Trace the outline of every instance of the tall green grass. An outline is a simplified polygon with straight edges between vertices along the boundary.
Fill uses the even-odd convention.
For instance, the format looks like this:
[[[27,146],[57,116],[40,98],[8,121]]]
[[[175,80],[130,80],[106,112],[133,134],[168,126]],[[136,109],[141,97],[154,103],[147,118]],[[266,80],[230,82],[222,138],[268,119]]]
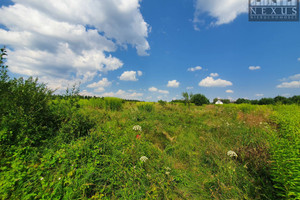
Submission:
[[[122,108],[123,100],[119,98],[109,97],[105,97],[104,100],[105,104],[105,108],[108,110],[115,111],[120,111]]]
[[[137,108],[141,111],[151,112],[154,111],[154,105],[153,103],[145,102],[138,102],[137,104]]]
[[[276,112],[273,116],[273,121],[276,125],[276,130],[274,133],[274,137],[272,141],[272,157],[274,162],[272,165],[272,171],[273,179],[276,183],[274,185],[278,192],[280,196],[286,199],[300,199],[300,107],[295,105],[290,106],[279,106],[275,107]]]

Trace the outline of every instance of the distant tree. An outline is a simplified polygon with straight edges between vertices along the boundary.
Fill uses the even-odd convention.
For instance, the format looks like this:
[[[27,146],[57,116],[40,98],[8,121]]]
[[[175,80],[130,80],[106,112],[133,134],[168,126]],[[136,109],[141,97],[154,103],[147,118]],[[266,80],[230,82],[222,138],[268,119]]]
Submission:
[[[182,95],[184,99],[185,105],[186,105],[190,106],[191,100],[193,96],[193,94],[192,93],[188,94],[188,92],[183,92]]]
[[[218,98],[214,98],[213,100],[213,104],[214,104],[220,99]]]
[[[275,104],[275,102],[273,98],[263,98],[259,100],[259,105],[268,105]]]
[[[300,96],[294,96],[290,98],[289,98],[291,102],[292,103],[296,104],[300,104]]]
[[[204,95],[200,94],[196,94],[192,96],[191,101],[193,103],[198,106],[200,106],[204,104],[208,104],[210,103],[209,101]]]
[[[250,103],[253,105],[258,105],[259,104],[259,100],[250,100]]]
[[[240,99],[237,99],[235,103],[237,104],[241,104],[246,103],[250,104],[252,102],[250,100],[242,98],[238,98]]]
[[[275,103],[278,104],[290,104],[291,102],[288,98],[281,96],[276,96],[274,99]]]
[[[168,103],[166,101],[160,100],[157,102],[162,106],[164,106]]]
[[[230,102],[230,100],[228,99],[221,99],[221,101],[225,104],[229,104]]]

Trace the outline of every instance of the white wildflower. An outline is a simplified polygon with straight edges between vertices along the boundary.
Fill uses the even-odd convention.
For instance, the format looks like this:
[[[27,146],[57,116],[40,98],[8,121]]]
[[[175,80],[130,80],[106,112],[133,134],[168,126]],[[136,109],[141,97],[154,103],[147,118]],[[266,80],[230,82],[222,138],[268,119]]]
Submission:
[[[42,177],[40,178],[41,182],[44,178]]]
[[[59,177],[58,180],[61,180],[61,177]]]
[[[142,156],[140,159],[140,161],[145,162],[149,159],[145,156]]]
[[[164,168],[168,171],[170,171],[172,169],[168,167]]]
[[[169,175],[171,173],[168,171],[164,174]]]
[[[133,128],[133,130],[138,131],[142,131],[142,130],[141,126],[137,125],[136,124]]]
[[[238,157],[238,156],[235,152],[230,150],[230,151],[227,152],[227,155],[230,157]]]

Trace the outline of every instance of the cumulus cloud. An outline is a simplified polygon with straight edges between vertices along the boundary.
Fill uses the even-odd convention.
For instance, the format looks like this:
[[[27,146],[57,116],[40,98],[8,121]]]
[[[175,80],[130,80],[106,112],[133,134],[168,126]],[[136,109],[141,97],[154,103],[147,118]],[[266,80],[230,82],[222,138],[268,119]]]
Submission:
[[[165,94],[169,94],[169,91],[165,90],[158,90],[159,93]]]
[[[140,98],[144,95],[143,93],[131,92],[127,92],[123,90],[119,90],[116,92],[111,92],[102,94],[101,96],[106,97],[118,97],[124,99],[142,99]]]
[[[160,90],[155,87],[150,87],[148,90],[148,91],[153,92],[157,92],[163,94],[169,94],[169,91],[165,90]]]
[[[232,90],[226,90],[226,93],[234,93],[234,91]]]
[[[222,87],[231,86],[232,84],[232,82],[226,80],[218,79],[215,80],[213,77],[206,77],[206,78],[202,80],[199,82],[199,86],[204,87]]]
[[[277,88],[300,88],[300,74],[296,74],[294,75],[293,75],[287,78],[284,78],[280,81],[286,81],[282,83],[278,85],[277,84]]]
[[[294,75],[289,77],[290,80],[300,80],[300,74],[296,74]]]
[[[168,81],[167,87],[178,88],[180,84],[177,80],[171,80],[173,81]]]
[[[49,85],[56,85],[58,79],[64,79],[70,81],[78,78],[82,83],[91,80],[100,72],[106,72],[116,70],[123,66],[123,62],[109,53],[116,51],[119,47],[127,49],[127,45],[133,46],[139,55],[147,55],[147,51],[150,49],[147,39],[149,30],[149,26],[144,20],[140,12],[140,4],[139,0],[104,0],[100,1],[88,0],[76,0],[78,1],[67,0],[56,2],[49,0],[38,1],[28,0],[13,0],[15,4],[8,7],[4,6],[0,8],[1,15],[0,22],[6,29],[0,28],[0,44],[4,44],[11,48],[8,52],[9,56],[8,62],[9,68],[13,73],[30,76],[38,76],[44,79],[49,78],[55,82]]]
[[[255,94],[256,97],[263,97],[265,95],[263,94]]]
[[[86,91],[88,90],[84,90],[79,93],[81,96],[91,96],[94,97],[92,96],[101,97],[99,95]]]
[[[210,76],[213,77],[218,77],[220,75],[217,73],[211,73]]]
[[[137,71],[125,71],[120,77],[119,79],[123,81],[138,81],[137,77],[135,76],[139,75],[137,76],[142,76],[142,72],[141,71],[135,72]]]
[[[194,89],[194,87],[188,87],[185,89],[190,90]]]
[[[262,68],[259,66],[249,66],[249,70],[253,70],[251,71],[256,70],[260,70]]]
[[[298,80],[300,80],[300,74],[297,74],[293,75],[287,78],[280,79],[280,81],[284,82],[285,81]]]
[[[195,31],[196,30],[200,30],[199,25],[201,25],[206,24],[204,20],[200,18],[203,13],[207,13],[210,16],[214,18],[214,21],[209,24],[214,25],[218,25],[227,24],[235,20],[237,16],[243,13],[247,13],[248,9],[248,0],[212,0],[206,1],[208,0],[196,0],[195,6],[194,21],[193,19]]]
[[[202,70],[202,67],[201,66],[197,66],[193,68],[188,68],[188,71],[194,72],[195,71]]]
[[[111,84],[110,80],[109,82],[107,78],[104,78],[98,82],[94,82],[94,83],[88,85],[87,87],[90,88],[106,87],[107,87],[111,85]]]
[[[95,82],[91,84],[87,85],[87,88],[94,88],[94,91],[97,92],[103,92],[105,91],[105,87],[109,87],[111,84],[110,80],[109,82],[107,78],[104,78],[98,82]]]
[[[277,84],[277,88],[300,88],[300,81],[293,81],[291,82],[284,82],[278,85]]]
[[[152,87],[148,89],[150,92],[157,92],[159,90],[157,88],[153,87]]]
[[[142,76],[143,75],[142,71],[137,71],[138,76]]]
[[[137,71],[126,71],[120,76],[120,80],[123,81],[136,81],[140,80],[136,78],[137,75],[140,76],[144,75],[143,74],[143,72],[139,71],[135,72]]]
[[[298,61],[300,61],[300,57],[299,56]]]

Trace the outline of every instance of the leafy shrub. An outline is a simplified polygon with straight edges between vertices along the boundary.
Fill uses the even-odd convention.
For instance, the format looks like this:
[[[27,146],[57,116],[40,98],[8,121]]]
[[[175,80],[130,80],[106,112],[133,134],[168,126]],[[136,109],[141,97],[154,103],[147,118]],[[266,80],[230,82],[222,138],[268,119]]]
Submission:
[[[162,106],[164,106],[168,103],[166,101],[160,100],[157,102]]]
[[[200,106],[204,104],[208,104],[210,103],[209,101],[204,95],[200,94],[196,94],[192,96],[191,101],[193,103],[198,106]]]
[[[52,92],[43,84],[39,84],[37,79],[31,77],[26,80],[22,78],[16,79],[10,79],[7,75],[7,69],[3,65],[3,56],[6,50],[2,50],[1,63],[1,69],[0,76],[1,78],[0,85],[0,140],[1,146],[5,145],[9,146],[14,145],[20,145],[24,146],[29,145],[39,145],[41,141],[52,135],[54,130],[58,128],[54,122],[55,117],[51,111],[49,104]]]

